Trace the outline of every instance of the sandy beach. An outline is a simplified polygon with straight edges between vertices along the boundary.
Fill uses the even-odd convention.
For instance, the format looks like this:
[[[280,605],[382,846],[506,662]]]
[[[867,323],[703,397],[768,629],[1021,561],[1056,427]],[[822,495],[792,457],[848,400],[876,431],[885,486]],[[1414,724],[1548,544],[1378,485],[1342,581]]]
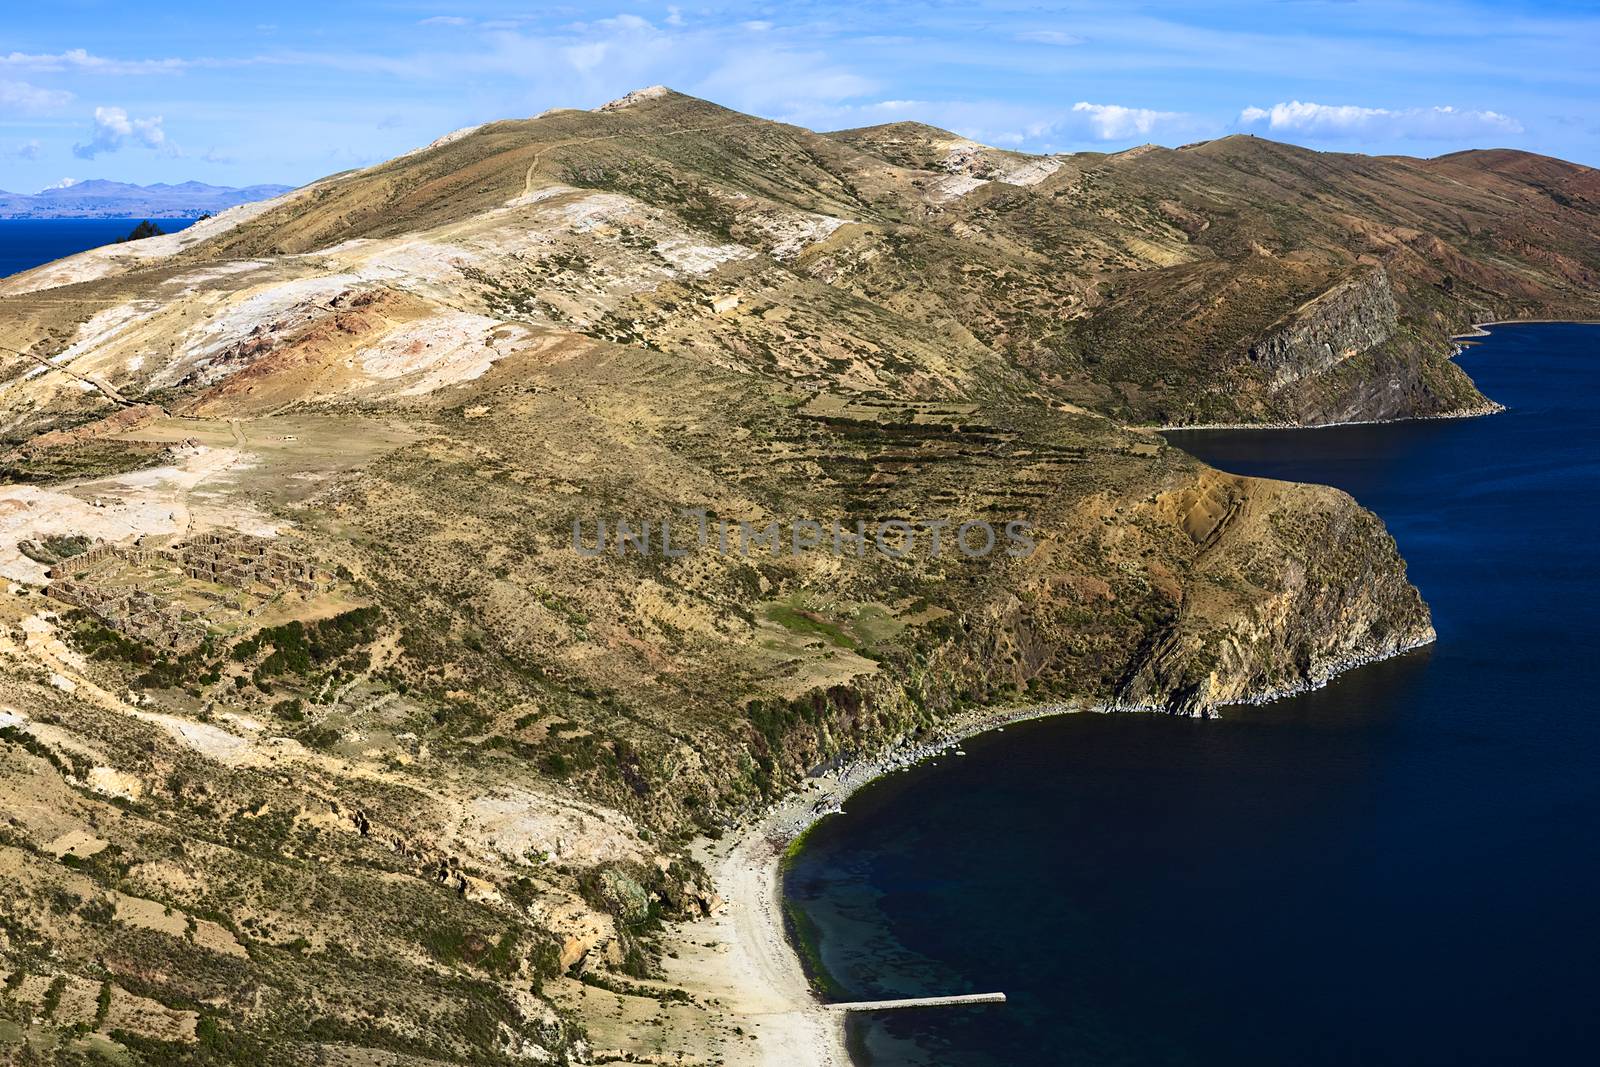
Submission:
[[[954,718],[923,738],[899,740],[871,757],[848,761],[827,776],[806,779],[794,794],[719,841],[703,841],[696,855],[711,875],[721,905],[710,918],[674,929],[672,950],[679,956],[667,960],[668,978],[716,1006],[728,1024],[744,1029],[753,1040],[726,1043],[722,1049],[728,1067],[851,1067],[845,1044],[844,1014],[828,1007],[813,991],[786,932],[781,887],[781,862],[787,846],[819,819],[837,812],[852,793],[878,778],[938,756],[969,737],[1022,721],[1099,708],[1073,704],[1051,704],[1026,707],[976,710]]]

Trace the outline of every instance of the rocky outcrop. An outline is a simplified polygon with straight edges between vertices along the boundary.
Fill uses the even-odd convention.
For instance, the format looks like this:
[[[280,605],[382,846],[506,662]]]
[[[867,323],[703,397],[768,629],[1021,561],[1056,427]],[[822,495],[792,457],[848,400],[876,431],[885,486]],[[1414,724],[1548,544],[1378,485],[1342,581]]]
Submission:
[[[1346,359],[1381,345],[1392,337],[1398,325],[1398,311],[1386,273],[1381,267],[1359,272],[1295,309],[1277,322],[1249,349],[1248,360],[1271,374],[1270,389],[1275,392],[1302,379],[1323,373]]]
[[[1420,328],[1399,305],[1400,295],[1391,286],[1389,273],[1379,265],[1353,273],[1275,322],[1248,348],[1243,396],[1262,386],[1256,419],[1295,425],[1315,425],[1490,413],[1500,407],[1482,395],[1467,375],[1449,357],[1453,350],[1443,334]]]
[[[1296,424],[1313,425],[1486,414],[1502,410],[1501,405],[1484,396],[1461,368],[1449,356],[1444,343],[1414,338],[1396,338],[1336,367],[1317,379],[1304,383],[1291,407]]]
[[[647,101],[665,98],[669,95],[670,91],[667,87],[660,85],[655,85],[628,92],[622,97],[608,102],[595,109],[599,113],[607,113],[621,111]]]
[[[1202,542],[1195,573],[1176,621],[1153,638],[1118,691],[1119,703],[1206,715],[1222,704],[1259,701],[1318,687],[1341,671],[1432,642],[1435,636],[1427,606],[1407,578],[1405,563],[1380,520],[1344,493],[1329,488],[1211,474],[1214,499],[1194,503],[1219,519],[1196,524],[1190,534]]]

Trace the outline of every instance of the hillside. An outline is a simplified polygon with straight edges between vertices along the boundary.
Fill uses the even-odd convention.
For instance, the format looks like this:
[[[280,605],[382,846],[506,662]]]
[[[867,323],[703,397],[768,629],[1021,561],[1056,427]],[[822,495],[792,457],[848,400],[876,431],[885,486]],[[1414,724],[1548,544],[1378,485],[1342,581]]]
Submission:
[[[1328,156],[1248,138],[1108,155],[1028,158],[913,123],[819,135],[655,88],[604,107],[473,127],[380,166],[334,176],[163,237],[92,251],[0,281],[1,570],[0,721],[1,858],[14,889],[0,916],[0,970],[37,1036],[80,1023],[138,1062],[421,1064],[684,1052],[708,1062],[783,1062],[787,1051],[708,975],[701,917],[721,906],[696,850],[834,760],[920,735],[977,706],[1109,703],[1191,713],[1320,682],[1338,670],[1433,639],[1428,612],[1381,522],[1336,490],[1228,476],[1196,463],[1140,423],[1298,421],[1472,412],[1490,405],[1451,361],[1450,333],[1483,316],[1593,314],[1600,253],[1592,170],[1501,152],[1418,160]],[[1029,523],[1032,553],[716,550],[718,524],[800,522]],[[666,520],[681,551],[584,553],[599,526]]]

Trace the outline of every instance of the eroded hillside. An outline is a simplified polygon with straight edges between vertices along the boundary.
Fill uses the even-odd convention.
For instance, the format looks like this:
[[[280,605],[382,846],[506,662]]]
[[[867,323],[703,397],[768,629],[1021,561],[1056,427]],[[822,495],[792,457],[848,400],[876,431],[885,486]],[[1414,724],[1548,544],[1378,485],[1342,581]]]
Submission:
[[[689,846],[794,787],[817,765],[929,729],[960,709],[995,704],[1120,702],[1189,712],[1318,682],[1342,667],[1432,639],[1428,615],[1381,523],[1340,492],[1219,475],[1129,423],[1330,419],[1470,411],[1487,403],[1449,360],[1448,334],[1476,316],[1588,310],[1597,262],[1592,171],[1508,154],[1426,161],[1328,157],[1248,139],[1111,156],[1025,157],[910,125],[819,135],[663,91],[643,91],[604,109],[490,124],[164,237],[87,253],[0,282],[0,417],[7,440],[0,513],[4,637],[0,639],[0,857],[14,890],[0,912],[1,1042],[120,1055],[128,1062],[353,1063],[508,1062],[675,1054],[734,1064],[783,1054],[747,1034],[741,1008],[662,970],[667,924],[719,906]],[[572,533],[695,515],[726,523],[1027,522],[1031,553],[721,550],[578,552]]]

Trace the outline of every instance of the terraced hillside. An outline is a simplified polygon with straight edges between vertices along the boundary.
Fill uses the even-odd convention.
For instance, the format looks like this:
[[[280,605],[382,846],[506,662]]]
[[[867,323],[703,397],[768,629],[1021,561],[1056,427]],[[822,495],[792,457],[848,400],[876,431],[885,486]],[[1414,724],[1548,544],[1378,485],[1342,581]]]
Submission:
[[[105,1054],[123,1062],[417,1064],[686,1054],[703,1062],[781,1062],[784,1051],[677,963],[718,901],[693,846],[800,783],[817,765],[923,731],[977,705],[1110,701],[1188,712],[1317,682],[1344,666],[1432,639],[1428,614],[1380,522],[1337,491],[1219,475],[1165,445],[1147,423],[1322,420],[1468,412],[1489,406],[1450,360],[1449,335],[1476,317],[1593,313],[1600,251],[1592,170],[1494,152],[1427,161],[1327,156],[1247,138],[1108,156],[1026,157],[909,124],[822,135],[648,89],[601,109],[490,124],[159,238],[98,250],[0,281],[0,413],[8,484],[0,488],[0,792],[0,857],[14,890],[0,909],[0,1045],[42,1057]],[[907,554],[776,544],[725,554],[695,524],[794,525],[914,523],[925,549]],[[926,551],[929,523],[1029,528],[1032,553]],[[667,519],[680,550],[580,552],[573,532]],[[155,600],[130,595],[144,568],[161,577]]]

